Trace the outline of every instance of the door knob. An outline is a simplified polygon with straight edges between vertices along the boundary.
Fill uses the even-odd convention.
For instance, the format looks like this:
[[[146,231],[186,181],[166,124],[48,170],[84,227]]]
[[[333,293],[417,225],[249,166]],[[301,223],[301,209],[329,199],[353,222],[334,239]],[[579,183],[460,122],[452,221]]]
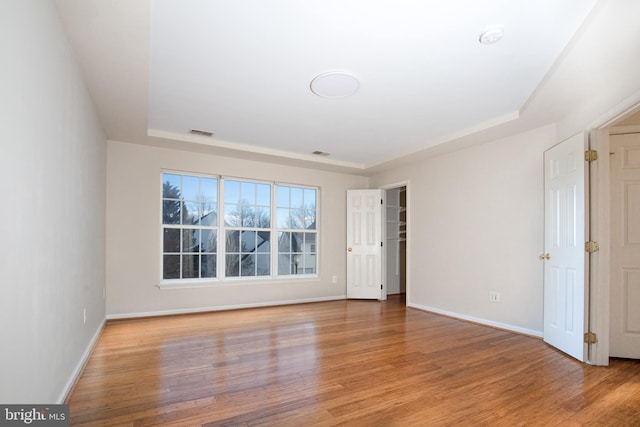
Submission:
[[[539,257],[540,260],[549,260],[550,258],[550,254],[546,253],[545,254],[541,254]]]
[[[352,252],[352,248],[350,246],[348,249],[348,252]]]

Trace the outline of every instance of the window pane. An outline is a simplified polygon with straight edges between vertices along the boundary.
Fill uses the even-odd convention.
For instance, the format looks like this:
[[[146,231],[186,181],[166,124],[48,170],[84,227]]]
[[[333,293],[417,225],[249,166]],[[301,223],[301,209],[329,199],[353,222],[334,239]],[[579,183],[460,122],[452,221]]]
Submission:
[[[304,228],[312,230],[316,229],[316,219],[315,210],[306,209],[305,211],[305,215]]]
[[[180,229],[164,229],[163,236],[163,252],[173,252],[180,253]]]
[[[290,254],[286,254],[280,253],[278,257],[278,274],[281,275],[289,275],[290,273],[291,256]]]
[[[277,207],[289,207],[289,187],[283,186],[277,186],[276,193],[277,203]]]
[[[260,276],[266,276],[270,275],[270,255],[268,254],[258,254],[256,258],[257,268],[257,275]]]
[[[317,237],[316,233],[305,233],[305,252],[310,252],[315,253],[316,251],[316,237]]]
[[[304,189],[304,207],[308,209],[315,209],[316,201],[316,190],[314,189]]]
[[[304,270],[302,274],[316,274],[316,258],[317,260],[316,251],[316,241],[317,237],[316,233],[305,233],[304,264]]]
[[[290,206],[290,207],[295,208],[302,208],[303,206],[303,189],[299,188],[291,188],[290,193],[291,191]]]
[[[265,184],[257,184],[257,195],[256,204],[263,206],[271,206],[271,185]]]
[[[246,204],[255,205],[256,203],[256,184],[252,183],[242,182],[241,185],[240,195],[242,203]]]
[[[240,258],[240,254],[227,254],[225,258],[225,275],[228,277],[239,277]]]
[[[209,202],[214,205],[217,201],[217,179],[205,178],[201,178],[201,201],[205,202]]]
[[[291,251],[290,246],[291,237],[291,233],[287,232],[279,232],[278,241],[278,251],[281,253],[287,253]]]
[[[163,193],[161,197],[166,198],[180,199],[180,176],[178,175],[168,174],[164,173],[162,177],[163,183]]]
[[[167,200],[163,200],[163,224],[180,224],[180,207],[181,203],[179,201]]]
[[[258,228],[270,228],[270,222],[271,224],[270,217],[270,209],[268,208],[259,207],[257,208],[256,209],[256,225],[254,225]]]
[[[216,255],[201,255],[201,277],[206,278],[216,277]]]
[[[257,251],[260,252],[270,252],[270,232],[266,232],[260,231],[262,232],[258,232],[257,243]]]
[[[304,233],[298,232],[293,232],[295,233],[291,233],[291,252],[302,252],[303,250],[303,239]]]
[[[255,276],[255,254],[245,254],[241,256],[241,276]]]
[[[292,254],[291,257],[291,274],[300,274],[300,270],[302,267],[302,256],[299,254]]]
[[[277,227],[280,228],[288,229],[290,224],[289,217],[289,209],[285,208],[277,208]]]
[[[183,243],[182,252],[199,252],[200,236],[200,230],[196,229],[183,229]]]
[[[240,221],[240,225],[244,227],[254,227],[255,221],[255,212],[252,206],[240,205],[239,207]]]
[[[304,205],[305,209],[304,218],[304,229],[316,229],[316,203],[317,191],[314,189],[304,189]]]
[[[240,182],[236,181],[228,180],[224,180],[224,199],[225,203],[234,203],[236,204],[240,202]]]
[[[180,279],[180,255],[163,255],[163,279]]]
[[[200,211],[200,204],[197,202],[185,202],[183,205],[183,224],[188,225],[199,225]]]
[[[199,278],[199,255],[182,255],[182,278]]]
[[[236,230],[232,230],[230,231],[226,231],[226,252],[229,253],[236,252],[240,252],[240,232]]]
[[[240,213],[239,206],[235,204],[225,204],[224,209],[225,209],[224,214],[224,219],[225,225],[230,226],[241,226],[241,218]]]
[[[202,209],[202,216],[199,223],[203,226],[209,226],[213,227],[217,226],[217,217],[216,210],[215,206],[208,207],[206,202]]]
[[[256,252],[256,231],[243,231],[241,234],[241,252],[245,253],[250,252]]]
[[[200,191],[199,187],[200,179],[199,177],[189,176],[182,176],[182,194],[184,199],[187,200],[196,201],[200,199]]]
[[[217,230],[200,229],[201,237],[201,244],[200,248],[201,252],[211,253],[215,253],[217,250]]]
[[[291,209],[290,212],[291,219],[290,220],[290,228],[295,229],[303,229],[304,227],[304,210],[302,209]]]

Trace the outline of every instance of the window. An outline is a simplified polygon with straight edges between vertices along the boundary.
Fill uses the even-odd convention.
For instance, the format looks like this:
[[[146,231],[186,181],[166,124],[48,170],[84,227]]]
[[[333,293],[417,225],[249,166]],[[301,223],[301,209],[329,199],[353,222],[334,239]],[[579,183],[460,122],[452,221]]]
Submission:
[[[271,185],[231,180],[224,180],[224,222],[225,232],[225,276],[230,277],[265,276],[270,275],[271,254],[270,236],[271,216]]]
[[[187,279],[210,278],[216,277],[217,257],[217,206],[218,180],[214,178],[208,178],[164,173],[163,177],[162,196],[163,266],[163,279]]]
[[[278,247],[278,275],[315,274],[317,270],[316,261],[316,243],[317,239],[316,222],[316,190],[278,185],[276,191],[277,211]]]
[[[190,279],[194,280],[211,279],[313,275],[317,274],[317,189],[235,179],[222,179],[165,172],[162,176],[162,279],[166,281]]]

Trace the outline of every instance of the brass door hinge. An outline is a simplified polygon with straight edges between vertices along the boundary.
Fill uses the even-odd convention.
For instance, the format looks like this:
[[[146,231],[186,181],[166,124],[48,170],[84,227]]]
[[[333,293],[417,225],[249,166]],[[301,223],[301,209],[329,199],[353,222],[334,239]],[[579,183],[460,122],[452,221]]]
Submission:
[[[597,334],[596,334],[592,332],[587,332],[585,333],[584,334],[584,342],[588,344],[593,344],[597,343]]]
[[[587,241],[585,244],[585,251],[589,253],[593,253],[598,251],[599,249],[598,243],[594,241]]]
[[[598,152],[595,150],[586,150],[585,153],[585,161],[590,162],[598,160]]]

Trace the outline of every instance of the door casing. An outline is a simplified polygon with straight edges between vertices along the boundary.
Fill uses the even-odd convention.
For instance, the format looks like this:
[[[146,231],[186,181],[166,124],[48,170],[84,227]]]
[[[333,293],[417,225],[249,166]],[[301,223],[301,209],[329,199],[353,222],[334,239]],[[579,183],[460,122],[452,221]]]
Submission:
[[[599,242],[599,251],[591,254],[590,283],[589,330],[597,334],[597,342],[589,346],[588,363],[605,367],[609,364],[610,288],[610,203],[609,189],[610,183],[610,168],[609,155],[610,149],[609,134],[611,130],[615,130],[616,123],[640,110],[640,90],[589,124],[590,134],[590,148],[598,151],[599,157],[597,161],[592,162],[590,170],[590,202],[591,232],[592,240]]]

